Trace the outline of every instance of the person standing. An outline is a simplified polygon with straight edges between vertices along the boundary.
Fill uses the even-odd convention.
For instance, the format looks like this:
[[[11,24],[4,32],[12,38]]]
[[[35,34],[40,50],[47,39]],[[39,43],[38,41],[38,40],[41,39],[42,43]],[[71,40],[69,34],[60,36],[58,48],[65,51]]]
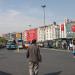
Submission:
[[[71,41],[69,45],[69,50],[73,51],[71,50],[73,50],[73,45]]]
[[[42,59],[41,56],[39,47],[36,45],[36,40],[32,40],[32,44],[28,47],[27,51],[26,56],[28,60],[29,66],[29,74],[32,75],[38,75],[39,67],[39,61],[40,63]]]
[[[73,41],[73,58],[75,58],[75,38]]]

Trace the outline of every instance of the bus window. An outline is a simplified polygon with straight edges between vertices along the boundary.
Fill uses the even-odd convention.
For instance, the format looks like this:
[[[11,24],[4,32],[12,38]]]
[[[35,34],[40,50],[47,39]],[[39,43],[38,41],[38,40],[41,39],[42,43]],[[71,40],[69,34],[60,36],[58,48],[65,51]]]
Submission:
[[[23,40],[18,40],[18,48],[23,48]]]

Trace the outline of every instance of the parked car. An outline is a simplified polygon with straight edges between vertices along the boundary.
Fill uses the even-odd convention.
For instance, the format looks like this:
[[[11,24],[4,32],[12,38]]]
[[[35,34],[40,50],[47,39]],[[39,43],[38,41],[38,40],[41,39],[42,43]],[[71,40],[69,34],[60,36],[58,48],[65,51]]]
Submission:
[[[0,48],[4,48],[5,47],[5,43],[0,43]]]
[[[22,39],[18,39],[17,42],[18,47],[19,49],[23,49],[23,40]]]
[[[16,43],[13,42],[15,41],[9,40],[6,45],[6,47],[8,50],[13,49],[17,49],[17,47]]]

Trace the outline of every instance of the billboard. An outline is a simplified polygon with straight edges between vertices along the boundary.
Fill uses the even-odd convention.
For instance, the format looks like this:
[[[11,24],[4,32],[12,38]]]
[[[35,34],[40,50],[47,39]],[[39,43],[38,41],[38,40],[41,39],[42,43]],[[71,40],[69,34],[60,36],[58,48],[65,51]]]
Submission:
[[[37,40],[37,29],[35,28],[36,29],[31,29],[26,31],[27,35],[26,38],[27,36],[27,41],[31,42],[33,39]]]
[[[16,33],[16,39],[22,39],[22,33]]]

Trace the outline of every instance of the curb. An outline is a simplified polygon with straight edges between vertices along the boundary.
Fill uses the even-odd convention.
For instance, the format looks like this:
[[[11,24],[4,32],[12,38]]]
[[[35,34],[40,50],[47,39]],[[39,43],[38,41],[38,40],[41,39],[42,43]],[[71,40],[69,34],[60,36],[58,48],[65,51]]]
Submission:
[[[58,49],[50,48],[44,48],[44,49],[52,50],[57,51],[66,52],[70,52],[72,51],[65,49],[67,50],[62,49]],[[43,48],[42,48],[42,49],[43,49]]]

